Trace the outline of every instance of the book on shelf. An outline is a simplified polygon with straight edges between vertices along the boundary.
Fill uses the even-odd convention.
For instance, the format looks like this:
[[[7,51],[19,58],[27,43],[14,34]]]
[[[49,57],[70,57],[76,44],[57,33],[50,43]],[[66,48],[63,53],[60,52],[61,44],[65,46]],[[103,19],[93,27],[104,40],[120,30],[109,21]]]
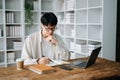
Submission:
[[[18,36],[18,37],[22,36],[22,33],[21,28],[22,30],[21,26],[15,25],[7,25],[6,28],[6,36],[15,36],[13,37]]]
[[[9,63],[13,63],[15,58],[15,53],[13,52],[7,52],[7,62]]]
[[[33,1],[33,6],[34,10],[37,10],[38,9],[38,5],[37,7],[38,3],[37,1]]]
[[[32,65],[29,67],[29,71],[30,70],[39,74],[42,74],[54,72],[55,70],[53,67],[45,65],[46,64],[35,64],[37,65]]]
[[[15,16],[13,12],[6,12],[6,16],[5,14],[6,18],[6,23],[14,23],[14,16]]]
[[[65,19],[66,21],[66,23],[74,23],[74,13],[66,13]]]
[[[66,9],[69,10],[73,10],[75,7],[75,1],[73,0],[70,0],[66,1]]]
[[[21,50],[23,46],[23,42],[20,40],[13,40],[13,48],[16,49],[20,49]]]
[[[0,29],[0,37],[2,37],[2,29]]]

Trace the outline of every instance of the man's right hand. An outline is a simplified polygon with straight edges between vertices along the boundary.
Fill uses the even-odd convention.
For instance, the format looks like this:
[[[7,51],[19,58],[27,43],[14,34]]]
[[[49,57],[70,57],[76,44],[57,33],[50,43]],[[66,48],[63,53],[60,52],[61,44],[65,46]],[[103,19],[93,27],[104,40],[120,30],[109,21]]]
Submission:
[[[47,37],[44,39],[48,42],[53,43],[51,44],[55,45],[57,44],[57,40],[53,39],[53,36],[51,35]]]
[[[37,60],[37,63],[40,64],[49,64],[50,63],[50,59],[48,57],[44,57],[42,58]]]

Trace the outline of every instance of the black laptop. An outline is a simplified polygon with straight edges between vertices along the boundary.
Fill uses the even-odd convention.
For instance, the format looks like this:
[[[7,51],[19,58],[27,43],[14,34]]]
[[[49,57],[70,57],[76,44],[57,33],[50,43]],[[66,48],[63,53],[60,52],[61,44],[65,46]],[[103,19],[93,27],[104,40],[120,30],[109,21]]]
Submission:
[[[75,66],[81,68],[86,68],[90,66],[95,63],[96,60],[101,49],[101,47],[96,48],[94,49],[89,57],[88,61],[84,61],[80,60],[74,61],[74,62],[69,65],[71,66]]]

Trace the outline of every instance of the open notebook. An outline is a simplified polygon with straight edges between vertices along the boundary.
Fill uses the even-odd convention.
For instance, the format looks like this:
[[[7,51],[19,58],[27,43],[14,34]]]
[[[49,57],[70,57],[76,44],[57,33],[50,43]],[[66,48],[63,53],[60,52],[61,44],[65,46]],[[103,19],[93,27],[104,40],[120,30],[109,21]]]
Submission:
[[[48,64],[46,65],[49,66],[54,66],[66,64],[70,64],[71,63],[66,61],[60,60],[50,60],[52,61]]]

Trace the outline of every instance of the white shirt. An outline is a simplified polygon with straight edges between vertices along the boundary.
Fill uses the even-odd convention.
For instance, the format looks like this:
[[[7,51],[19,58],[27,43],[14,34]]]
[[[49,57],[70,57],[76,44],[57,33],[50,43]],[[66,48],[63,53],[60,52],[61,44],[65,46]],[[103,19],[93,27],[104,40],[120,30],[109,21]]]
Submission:
[[[42,42],[41,40],[42,44],[42,50],[43,56],[49,57],[50,59],[54,59],[53,51],[52,48],[52,44],[48,42],[42,37]]]
[[[42,44],[46,44],[45,42],[43,43],[42,40],[41,31],[39,32],[33,33],[27,37],[25,41],[23,46],[21,58],[22,58],[26,61],[23,62],[26,64],[36,64],[36,60],[39,58],[41,58],[46,55],[47,54],[46,53],[50,51],[51,50],[52,50],[50,54],[54,54],[51,56],[48,55],[46,56],[54,59],[68,60],[70,57],[69,51],[66,49],[63,41],[60,37],[56,34],[53,35],[53,38],[57,40],[58,44],[57,42],[56,46],[52,44],[51,45],[51,49],[50,46],[48,51],[48,49],[48,48],[42,47]],[[44,56],[42,51],[42,49],[43,51],[47,51],[47,52],[43,53],[45,54]]]

